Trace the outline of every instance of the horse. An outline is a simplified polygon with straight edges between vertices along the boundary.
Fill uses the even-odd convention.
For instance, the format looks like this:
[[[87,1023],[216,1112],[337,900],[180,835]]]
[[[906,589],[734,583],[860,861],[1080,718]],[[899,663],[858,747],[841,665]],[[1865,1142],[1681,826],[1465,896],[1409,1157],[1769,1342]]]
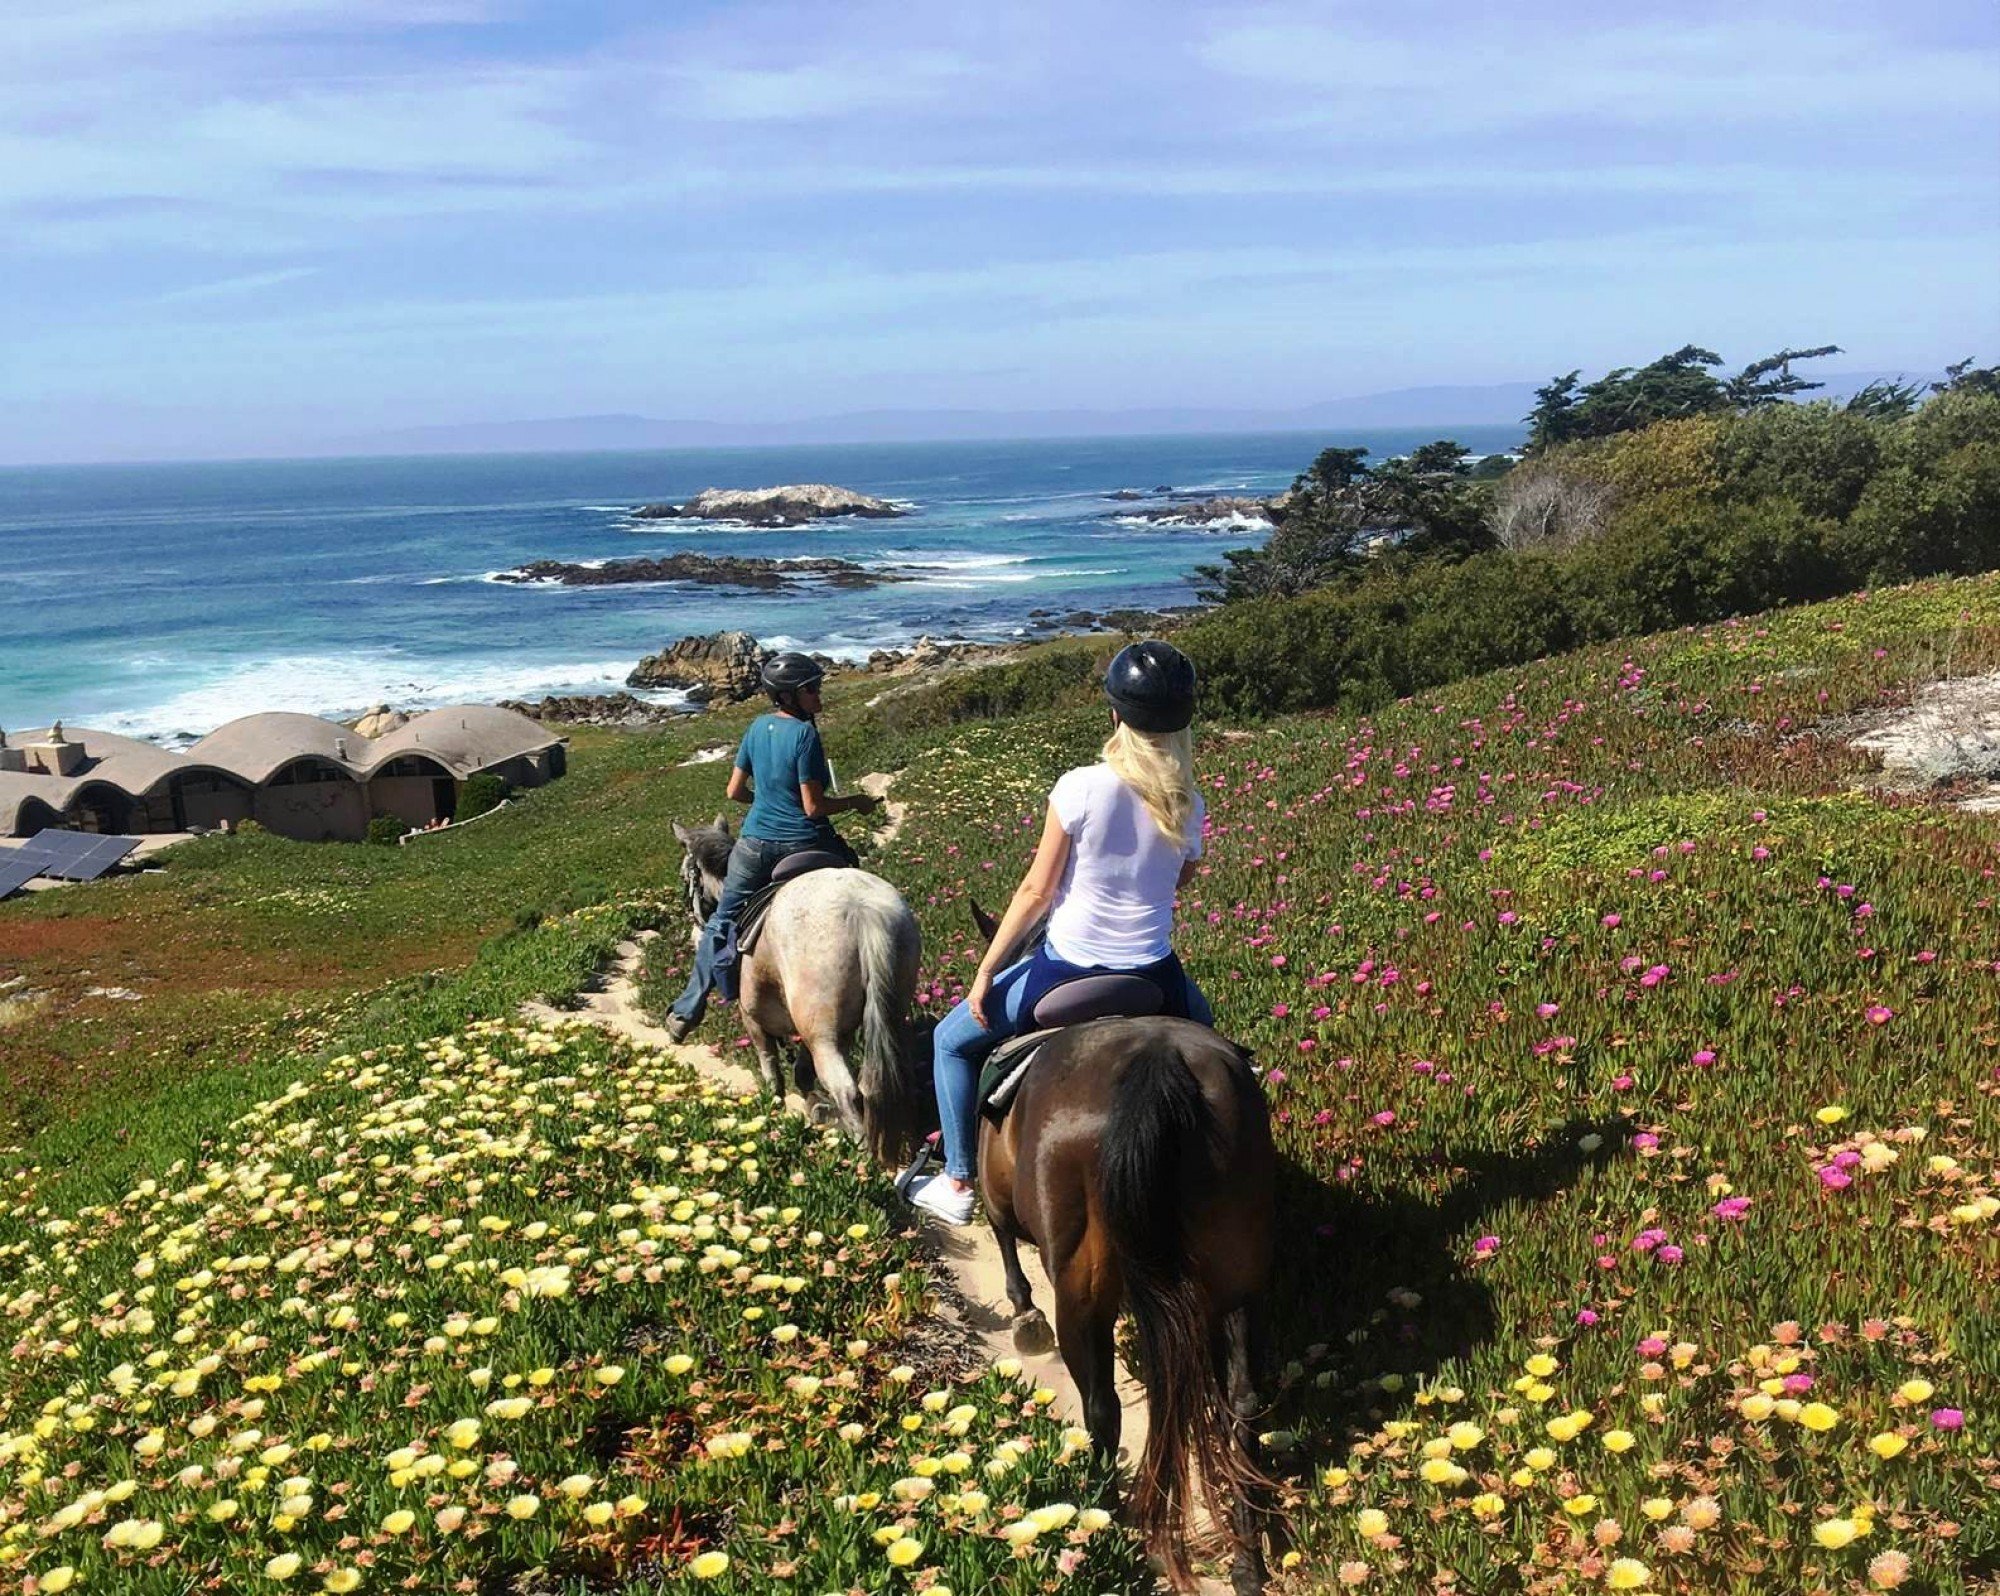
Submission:
[[[857,868],[812,870],[780,885],[753,951],[739,962],[739,1008],[770,1094],[782,1103],[785,1087],[784,1044],[795,1035],[843,1127],[884,1163],[899,1157],[908,1134],[897,1084],[905,1062],[907,1021],[917,982],[922,943],[916,919],[899,892],[885,880]],[[696,937],[716,905],[734,839],[725,816],[719,815],[709,827],[672,827],[685,849],[680,874]],[[860,1038],[860,1078],[849,1069],[848,1054]],[[801,1089],[809,1086],[801,1060]]]
[[[1115,1461],[1121,1428],[1114,1335],[1121,1307],[1129,1307],[1135,1324],[1150,1425],[1131,1493],[1132,1518],[1176,1587],[1190,1585],[1189,1514],[1198,1496],[1234,1546],[1233,1585],[1239,1596],[1261,1591],[1266,1576],[1261,1532],[1274,1486],[1259,1461],[1255,1375],[1264,1360],[1264,1301],[1272,1262],[1276,1160],[1267,1106],[1247,1053],[1207,1026],[1173,1018],[1112,1016],[1066,1025],[1043,1044],[1006,1115],[997,1125],[981,1115],[977,1179],[1002,1257],[1017,1349],[1046,1352],[1050,1326],[1034,1300],[1017,1251],[1024,1239],[1038,1247],[1055,1293],[1055,1343],[1080,1392],[1093,1448]],[[995,923],[974,904],[973,916],[990,941]],[[904,1083],[913,1094],[926,1088],[918,1074]]]

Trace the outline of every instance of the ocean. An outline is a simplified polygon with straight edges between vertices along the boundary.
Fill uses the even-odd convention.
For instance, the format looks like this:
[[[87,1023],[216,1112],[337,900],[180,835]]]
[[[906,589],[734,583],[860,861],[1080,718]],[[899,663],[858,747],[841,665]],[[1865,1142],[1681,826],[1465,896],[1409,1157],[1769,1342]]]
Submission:
[[[202,734],[240,714],[278,708],[346,717],[382,701],[400,707],[618,689],[635,661],[685,635],[741,627],[767,643],[857,659],[921,636],[994,641],[1033,634],[1029,612],[1187,604],[1192,567],[1263,535],[1255,526],[1208,530],[1140,525],[1110,494],[1121,489],[1256,495],[1282,488],[1326,444],[1364,445],[1382,459],[1439,435],[1433,428],[1302,434],[935,443],[504,456],[454,456],[0,469],[0,728],[68,723],[167,740]],[[677,584],[575,588],[502,584],[493,574],[535,559],[592,561],[684,551],[762,556],[831,555],[869,565],[915,567],[917,579],[868,589],[764,593]],[[687,499],[704,487],[751,487],[825,481],[911,505],[910,516],[888,521],[836,520],[781,532],[631,518],[633,505]],[[1449,431],[1478,454],[1512,447],[1515,429],[1464,426]]]

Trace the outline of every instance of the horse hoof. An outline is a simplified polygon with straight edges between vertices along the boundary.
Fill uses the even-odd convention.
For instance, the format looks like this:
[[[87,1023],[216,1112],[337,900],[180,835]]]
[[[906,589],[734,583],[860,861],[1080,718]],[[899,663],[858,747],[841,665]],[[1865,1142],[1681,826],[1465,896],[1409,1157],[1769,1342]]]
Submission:
[[[838,1111],[829,1099],[815,1097],[807,1102],[807,1115],[809,1123],[818,1129],[837,1125],[839,1121]]]
[[[1047,1320],[1041,1311],[1036,1308],[1018,1319],[1013,1327],[1013,1343],[1017,1351],[1024,1355],[1035,1356],[1046,1354],[1054,1349],[1055,1340]]]

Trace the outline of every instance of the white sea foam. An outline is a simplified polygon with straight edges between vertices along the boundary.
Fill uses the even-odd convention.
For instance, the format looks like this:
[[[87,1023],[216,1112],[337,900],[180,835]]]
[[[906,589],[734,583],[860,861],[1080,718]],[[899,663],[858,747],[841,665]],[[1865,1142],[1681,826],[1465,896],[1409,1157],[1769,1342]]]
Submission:
[[[1238,512],[1222,518],[1198,520],[1178,516],[1152,517],[1122,515],[1109,518],[1116,525],[1144,530],[1189,530],[1208,533],[1226,533],[1267,532],[1274,529],[1274,524],[1266,518]]]
[[[168,736],[181,732],[204,733],[241,715],[283,709],[346,719],[382,702],[406,710],[455,703],[481,703],[503,698],[532,698],[551,693],[622,690],[631,658],[517,663],[499,660],[430,661],[387,653],[282,656],[230,664],[186,685],[159,702],[126,711],[92,715],[87,723],[128,736]],[[683,702],[684,694],[662,693],[642,695],[663,703]]]

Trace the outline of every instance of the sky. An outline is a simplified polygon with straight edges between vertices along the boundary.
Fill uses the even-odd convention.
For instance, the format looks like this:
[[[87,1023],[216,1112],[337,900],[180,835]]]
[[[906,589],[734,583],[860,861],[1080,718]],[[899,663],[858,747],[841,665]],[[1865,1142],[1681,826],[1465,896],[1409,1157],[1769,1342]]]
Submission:
[[[1986,0],[1557,3],[1231,4],[1218,0],[942,0],[6,0],[0,78],[0,461],[277,454],[383,429],[600,413],[756,421],[869,409],[1280,408],[1403,386],[1503,382],[1639,362],[1691,340],[1741,362],[1786,344],[1840,343],[1844,368],[1932,371],[1967,354],[2000,361],[2000,13]]]

